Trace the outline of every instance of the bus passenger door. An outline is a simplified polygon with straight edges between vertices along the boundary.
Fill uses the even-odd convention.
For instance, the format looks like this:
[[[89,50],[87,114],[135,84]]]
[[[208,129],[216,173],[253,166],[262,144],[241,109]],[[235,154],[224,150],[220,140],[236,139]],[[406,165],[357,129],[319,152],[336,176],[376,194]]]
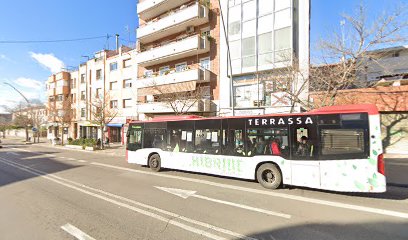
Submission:
[[[316,147],[317,139],[316,132],[313,127],[309,125],[309,126],[300,127],[298,126],[291,128],[291,154],[291,169],[292,185],[299,186],[309,187],[314,188],[320,188],[320,164],[317,160],[317,151]]]

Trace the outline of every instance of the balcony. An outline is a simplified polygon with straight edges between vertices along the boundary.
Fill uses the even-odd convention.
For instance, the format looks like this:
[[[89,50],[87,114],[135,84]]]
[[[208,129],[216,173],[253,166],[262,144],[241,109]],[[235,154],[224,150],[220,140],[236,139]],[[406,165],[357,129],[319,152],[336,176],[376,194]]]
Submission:
[[[47,96],[55,96],[56,94],[55,88],[51,88],[47,90]]]
[[[139,18],[146,20],[151,19],[156,16],[160,15],[166,12],[170,9],[177,8],[175,7],[180,6],[192,0],[176,0],[178,1],[172,0],[140,0],[138,4],[137,5],[137,12],[139,16]]]
[[[192,5],[179,10],[172,14],[164,17],[157,21],[150,21],[145,25],[140,27],[137,31],[138,40],[142,43],[151,42],[155,40],[163,38],[174,34],[180,32],[186,31],[188,26],[198,26],[209,22],[208,13],[208,8],[203,6],[198,3]]]
[[[69,86],[59,86],[55,88],[55,95],[59,95],[61,94],[66,95],[70,93],[70,89]]]
[[[139,53],[137,60],[139,65],[146,67],[180,59],[205,53],[210,50],[210,42],[206,37],[202,37],[198,35],[193,36],[182,39],[157,47],[144,51]]]
[[[137,110],[141,113],[174,113],[173,109],[170,105],[170,103],[162,102],[153,102],[149,103],[146,103],[138,104]],[[191,113],[198,112],[207,112],[211,110],[210,107],[210,103],[211,101],[207,99],[203,99],[196,102],[189,108],[187,112]],[[183,103],[180,102],[176,108],[179,110],[183,109]]]
[[[181,72],[176,72],[165,75],[157,76],[153,76],[148,78],[138,79],[135,84],[138,89],[149,88],[155,86],[174,84],[185,82],[195,81],[199,83],[208,82],[210,81],[210,71],[203,69],[188,69]]]

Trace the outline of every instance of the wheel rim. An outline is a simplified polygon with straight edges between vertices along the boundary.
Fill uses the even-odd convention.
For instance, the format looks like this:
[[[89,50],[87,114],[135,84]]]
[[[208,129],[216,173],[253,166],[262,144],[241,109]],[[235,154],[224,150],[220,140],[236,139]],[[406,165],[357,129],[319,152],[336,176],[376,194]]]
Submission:
[[[272,170],[268,169],[262,172],[262,180],[265,182],[269,183],[273,183],[275,180],[275,176]]]
[[[158,160],[156,158],[152,158],[154,159],[151,159],[151,167],[153,168],[157,168],[158,166]]]

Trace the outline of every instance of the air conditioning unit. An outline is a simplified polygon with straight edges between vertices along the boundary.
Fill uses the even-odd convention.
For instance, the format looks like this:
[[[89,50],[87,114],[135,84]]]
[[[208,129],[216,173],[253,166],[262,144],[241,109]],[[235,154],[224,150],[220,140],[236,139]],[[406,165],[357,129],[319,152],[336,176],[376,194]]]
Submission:
[[[194,26],[188,26],[186,29],[186,33],[188,33],[189,34],[194,32]]]

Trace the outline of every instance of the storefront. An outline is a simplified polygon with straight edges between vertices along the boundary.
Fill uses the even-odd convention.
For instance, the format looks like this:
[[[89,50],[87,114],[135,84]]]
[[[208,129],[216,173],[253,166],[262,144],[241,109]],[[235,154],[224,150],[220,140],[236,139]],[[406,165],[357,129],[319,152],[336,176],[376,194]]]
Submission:
[[[110,123],[106,125],[108,126],[107,127],[109,142],[114,143],[121,143],[122,141],[122,135],[123,124],[121,123]]]
[[[80,138],[91,138],[96,140],[99,138],[101,138],[101,135],[99,130],[99,126],[94,124],[87,124],[83,125],[80,125],[79,128]]]

